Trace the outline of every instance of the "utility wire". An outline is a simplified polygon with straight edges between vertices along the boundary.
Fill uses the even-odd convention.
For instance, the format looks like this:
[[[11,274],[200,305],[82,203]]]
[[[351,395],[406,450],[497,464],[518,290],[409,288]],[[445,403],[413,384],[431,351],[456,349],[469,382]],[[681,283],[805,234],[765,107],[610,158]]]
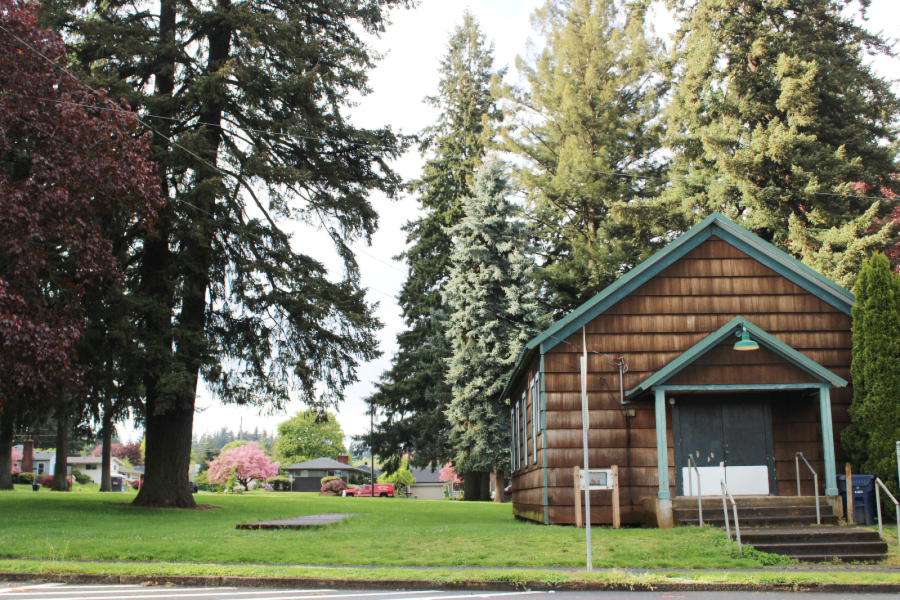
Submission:
[[[897,200],[881,196],[874,196],[828,192],[811,191],[770,186],[762,186],[714,181],[708,182],[696,180],[690,177],[664,177],[616,171],[553,167],[545,165],[540,166],[549,171],[567,170],[577,172],[646,180],[653,180],[664,183],[689,182],[701,185],[715,186],[762,191],[775,191],[808,195],[891,201]],[[230,127],[244,132],[265,134],[273,136],[330,143],[337,143],[391,152],[396,149],[390,146],[365,142],[361,142],[314,136],[307,136],[277,131],[243,127],[231,123],[227,125],[197,121],[190,124],[194,126],[218,127],[226,130]],[[0,95],[16,96],[28,99],[41,100],[55,103],[89,107],[95,109],[117,112],[113,109],[74,102],[43,98],[8,92],[0,92]],[[147,113],[143,118],[155,118],[165,120],[177,121],[185,126],[191,119],[185,120],[173,117],[160,116]],[[441,155],[445,158],[464,160],[471,157],[451,155]],[[182,149],[203,161],[203,159],[182,147]],[[151,127],[139,118],[140,122],[152,130]]]

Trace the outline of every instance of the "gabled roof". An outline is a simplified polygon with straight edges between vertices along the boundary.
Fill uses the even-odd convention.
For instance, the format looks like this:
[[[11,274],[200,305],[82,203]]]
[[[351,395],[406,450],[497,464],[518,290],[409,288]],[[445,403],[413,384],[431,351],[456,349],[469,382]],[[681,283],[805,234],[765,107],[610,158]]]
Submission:
[[[568,337],[705,241],[715,236],[730,244],[815,296],[849,316],[855,299],[853,294],[796,259],[750,232],[718,212],[714,212],[697,225],[679,237],[533,339],[527,344],[501,395],[501,399],[506,398],[515,384],[527,370],[536,355],[545,353]]]
[[[684,234],[646,260],[528,343],[529,349],[542,345],[545,352],[579,329],[585,324],[711,237],[715,236],[727,242],[832,306],[849,315],[855,300],[853,294],[796,259],[763,240],[719,213],[715,212]]]
[[[745,327],[753,340],[763,347],[767,348],[788,362],[808,373],[821,383],[834,387],[845,387],[848,382],[766,332],[742,317],[737,317],[696,344],[633,389],[626,392],[626,399],[633,399],[648,391],[654,386],[661,385],[715,347]]]
[[[327,457],[322,457],[284,467],[281,467],[285,470],[331,470],[354,471],[359,471],[360,469]]]
[[[440,476],[441,468],[435,467],[433,472],[431,467],[417,468],[411,468],[410,470],[417,484],[436,483],[444,483],[440,481]]]

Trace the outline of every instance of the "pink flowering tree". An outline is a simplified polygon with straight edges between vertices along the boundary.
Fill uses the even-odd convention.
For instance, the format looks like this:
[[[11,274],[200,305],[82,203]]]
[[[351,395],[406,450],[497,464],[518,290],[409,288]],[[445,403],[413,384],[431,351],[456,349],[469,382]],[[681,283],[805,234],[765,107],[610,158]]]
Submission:
[[[439,481],[444,482],[451,482],[451,481],[455,484],[461,484],[462,480],[457,473],[451,463],[448,462],[444,467],[440,470]]]
[[[16,461],[21,459],[23,457],[22,453],[21,453],[16,450],[12,450],[11,457],[11,473],[14,474],[19,472],[22,470],[16,465]]]
[[[208,480],[213,483],[225,484],[233,471],[236,481],[246,488],[252,480],[263,480],[277,475],[280,464],[279,462],[271,463],[269,458],[258,447],[257,443],[251,443],[222,452],[219,457],[209,463]]]

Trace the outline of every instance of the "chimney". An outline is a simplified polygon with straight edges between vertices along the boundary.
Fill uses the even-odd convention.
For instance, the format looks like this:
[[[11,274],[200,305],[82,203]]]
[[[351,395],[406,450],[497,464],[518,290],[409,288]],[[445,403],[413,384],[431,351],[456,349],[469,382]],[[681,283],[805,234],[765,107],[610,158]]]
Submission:
[[[32,473],[34,466],[33,460],[34,454],[34,441],[29,439],[24,442],[23,447],[23,455],[21,463],[21,469],[23,473]]]
[[[349,465],[349,459],[348,455],[342,455],[344,454],[340,455],[339,455],[337,460],[342,463],[345,464]]]

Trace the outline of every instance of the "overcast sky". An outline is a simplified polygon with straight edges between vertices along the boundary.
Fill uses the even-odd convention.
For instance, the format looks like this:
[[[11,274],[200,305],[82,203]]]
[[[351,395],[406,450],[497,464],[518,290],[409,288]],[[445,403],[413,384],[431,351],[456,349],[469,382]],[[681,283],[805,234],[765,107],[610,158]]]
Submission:
[[[376,128],[389,125],[396,131],[407,134],[417,133],[436,119],[436,111],[422,102],[423,98],[437,92],[439,60],[445,55],[447,39],[466,8],[474,13],[488,39],[494,41],[496,67],[510,66],[510,78],[515,78],[515,56],[524,54],[527,40],[533,36],[529,16],[544,0],[473,0],[466,2],[451,0],[423,0],[417,9],[393,13],[392,23],[382,37],[369,40],[372,49],[386,56],[370,74],[371,94],[361,99],[360,104],[349,113],[356,126]],[[380,226],[370,247],[355,243],[363,284],[368,289],[371,300],[379,302],[378,315],[384,326],[379,335],[383,357],[359,367],[359,383],[350,388],[337,416],[349,443],[350,437],[368,431],[369,421],[363,399],[373,391],[373,384],[388,367],[396,347],[395,336],[405,327],[395,298],[405,278],[405,265],[391,260],[405,248],[405,236],[400,227],[419,213],[415,199],[408,196],[395,202],[378,195],[372,201],[380,216]],[[194,431],[197,435],[227,427],[237,432],[242,421],[245,432],[258,428],[273,431],[279,422],[304,407],[295,401],[285,413],[260,415],[256,409],[244,409],[223,405],[209,395],[201,384],[196,405],[208,408],[195,416]],[[900,0],[872,0],[867,27],[891,38],[900,37]],[[329,251],[331,244],[324,232],[295,230],[297,250],[318,258],[337,271],[341,265]],[[423,161],[415,148],[393,164],[405,181],[420,176]],[[900,59],[882,58],[873,64],[882,76],[895,80],[900,79]],[[665,37],[674,29],[674,22],[664,10],[658,9],[652,17],[657,34]],[[126,439],[140,437],[143,431],[130,422],[119,426],[119,436]]]

